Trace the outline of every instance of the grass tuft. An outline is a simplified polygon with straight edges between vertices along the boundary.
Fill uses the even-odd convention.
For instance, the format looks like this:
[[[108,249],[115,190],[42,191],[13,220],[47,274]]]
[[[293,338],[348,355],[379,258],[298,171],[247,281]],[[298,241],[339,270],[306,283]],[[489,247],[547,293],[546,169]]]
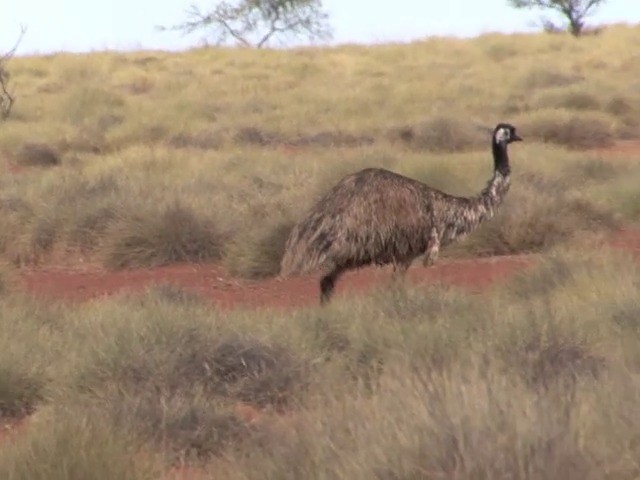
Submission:
[[[293,226],[293,222],[282,221],[266,227],[261,226],[238,234],[228,245],[225,251],[224,263],[232,274],[245,278],[256,279],[272,277],[277,275],[280,270],[280,263],[284,253],[286,241]]]
[[[4,364],[0,366],[0,419],[5,418],[21,418],[33,412],[36,406],[42,399],[44,385],[40,376],[34,373],[21,371],[19,367]],[[7,360],[6,357],[2,360]]]
[[[108,231],[104,247],[105,264],[111,268],[142,267],[158,266],[178,262],[194,262],[214,260],[221,258],[224,238],[211,220],[201,218],[188,208],[177,202],[167,207],[157,216],[151,213],[147,215],[135,214],[114,221]]]
[[[560,183],[546,180],[542,177],[522,175],[521,184],[511,192],[503,205],[492,220],[481,225],[479,229],[462,242],[452,246],[446,255],[454,255],[458,252],[483,256],[542,252],[569,241],[613,231],[621,226],[618,215],[609,209],[595,205],[587,199],[578,198],[562,193],[568,190]]]
[[[17,441],[4,445],[0,452],[0,476],[5,479],[18,480],[60,480],[89,478],[97,480],[150,480],[158,478],[159,470],[154,463],[137,454],[136,440],[124,431],[115,430],[101,414],[90,416],[84,411],[59,409],[54,412],[46,412],[29,423],[25,433],[21,433]]]
[[[536,387],[549,388],[558,381],[573,382],[585,377],[595,378],[605,368],[605,360],[598,355],[591,352],[589,346],[584,345],[580,340],[553,335],[544,340],[538,336],[530,339],[523,347],[523,355],[521,368],[525,376],[526,381]],[[514,355],[509,355],[509,362],[514,362]]]
[[[181,394],[149,391],[133,396],[114,393],[102,397],[93,407],[97,411],[107,412],[109,420],[116,425],[135,431],[136,435],[148,442],[158,451],[162,452],[170,463],[197,463],[216,455],[220,455],[232,448],[236,448],[248,439],[254,433],[251,428],[242,421],[230,407],[222,404],[199,392]]]

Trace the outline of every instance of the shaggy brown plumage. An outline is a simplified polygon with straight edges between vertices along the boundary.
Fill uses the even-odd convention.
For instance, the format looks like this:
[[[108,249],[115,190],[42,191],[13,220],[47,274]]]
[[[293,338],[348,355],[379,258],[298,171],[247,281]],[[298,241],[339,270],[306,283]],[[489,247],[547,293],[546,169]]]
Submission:
[[[345,177],[312,207],[308,215],[293,228],[287,241],[281,267],[281,277],[321,270],[323,274],[320,284],[322,304],[329,300],[337,280],[344,271],[372,264],[379,265],[393,264],[395,275],[404,273],[415,258],[425,254],[424,265],[431,265],[437,258],[439,249],[465,236],[478,227],[480,223],[492,217],[510,188],[510,168],[506,145],[521,140],[512,125],[501,123],[493,130],[492,149],[494,160],[494,174],[479,196],[470,198],[452,196],[413,179],[380,168],[368,168]]]

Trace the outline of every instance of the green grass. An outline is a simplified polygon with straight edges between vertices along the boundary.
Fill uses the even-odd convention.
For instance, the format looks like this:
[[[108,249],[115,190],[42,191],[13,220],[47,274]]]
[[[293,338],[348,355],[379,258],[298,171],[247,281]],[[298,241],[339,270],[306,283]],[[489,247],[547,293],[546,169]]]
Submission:
[[[1,176],[0,187],[0,253],[18,265],[80,255],[101,260],[107,267],[150,266],[176,261],[221,261],[235,274],[256,279],[276,273],[287,230],[323,191],[343,175],[366,166],[382,166],[403,172],[456,194],[469,195],[479,192],[491,172],[488,130],[501,120],[514,122],[527,142],[512,148],[514,187],[501,220],[450,255],[545,250],[574,232],[608,229],[611,222],[592,219],[618,214],[624,222],[638,220],[636,179],[640,177],[638,154],[612,163],[607,176],[583,185],[575,173],[586,163],[599,161],[598,154],[584,149],[605,147],[620,139],[637,138],[640,133],[640,95],[633,86],[640,67],[626,46],[638,42],[640,28],[614,25],[598,35],[577,40],[564,35],[485,35],[468,41],[436,38],[404,45],[350,46],[263,51],[204,48],[181,53],[156,52],[69,54],[16,58],[12,64],[12,81],[19,99],[0,139],[3,162],[23,166],[22,173]],[[527,174],[565,185],[562,191],[525,185]]]

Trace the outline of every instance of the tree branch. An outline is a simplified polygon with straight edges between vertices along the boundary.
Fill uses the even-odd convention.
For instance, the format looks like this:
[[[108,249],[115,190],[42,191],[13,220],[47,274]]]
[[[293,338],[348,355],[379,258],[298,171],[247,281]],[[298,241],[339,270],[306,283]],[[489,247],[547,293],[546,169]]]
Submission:
[[[0,119],[5,120],[9,117],[13,106],[15,102],[15,98],[9,90],[8,86],[9,78],[9,73],[5,67],[6,62],[14,56],[27,30],[25,26],[21,24],[20,33],[13,47],[7,52],[0,57]]]
[[[160,30],[180,30],[189,34],[198,29],[211,29],[213,34],[217,36],[216,43],[221,44],[231,37],[245,46],[263,47],[274,37],[288,34],[313,38],[326,38],[331,36],[331,30],[327,22],[328,16],[322,9],[322,0],[223,0],[211,11],[205,14],[196,6],[192,5],[187,11],[187,21],[171,27],[155,27]]]

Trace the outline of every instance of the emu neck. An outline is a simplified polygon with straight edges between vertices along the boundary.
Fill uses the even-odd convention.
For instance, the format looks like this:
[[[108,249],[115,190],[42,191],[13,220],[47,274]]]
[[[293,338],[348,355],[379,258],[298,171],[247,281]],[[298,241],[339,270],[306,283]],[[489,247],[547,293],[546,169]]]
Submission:
[[[510,167],[507,146],[503,144],[492,141],[492,150],[494,161],[494,168],[496,172],[500,172],[504,176],[508,176],[510,173]]]
[[[480,195],[481,207],[488,209],[484,217],[491,218],[494,213],[494,209],[500,206],[510,186],[510,175],[511,171],[509,161],[507,149],[506,145],[503,145],[493,142],[492,146],[494,161],[494,174]]]
[[[501,204],[510,187],[510,167],[506,147],[494,144],[493,151],[495,167],[493,175],[479,196],[466,199],[444,208],[449,211],[441,216],[447,220],[439,226],[441,246],[463,238],[478,227],[482,222],[492,218],[496,210]]]

